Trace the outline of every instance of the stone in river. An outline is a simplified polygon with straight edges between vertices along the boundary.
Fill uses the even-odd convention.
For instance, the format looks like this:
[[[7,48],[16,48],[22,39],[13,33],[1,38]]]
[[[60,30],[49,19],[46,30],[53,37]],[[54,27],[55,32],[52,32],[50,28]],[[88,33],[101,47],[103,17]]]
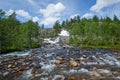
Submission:
[[[19,72],[20,70],[20,68],[16,67],[14,68],[15,72]]]
[[[10,64],[9,63],[8,68],[11,68],[12,66],[12,64]]]
[[[35,61],[39,61],[41,59],[37,56],[34,56],[33,59]]]
[[[36,64],[35,67],[36,68],[41,68],[41,65],[40,64]]]
[[[62,61],[63,59],[64,58],[58,57],[57,58],[57,59]]]
[[[45,61],[42,63],[46,64],[49,62]]]
[[[19,63],[15,62],[14,65],[17,65]]]
[[[63,75],[55,75],[52,80],[65,80],[65,76]]]
[[[101,73],[100,75],[97,71],[93,71],[89,74],[97,77],[101,77]]]
[[[77,67],[78,65],[79,64],[75,61],[73,60],[69,60],[71,61],[69,62],[72,67]]]
[[[7,71],[3,73],[3,76],[6,76],[10,73]]]
[[[81,56],[84,58],[87,58],[87,56],[85,55]]]
[[[56,60],[55,63],[57,65],[61,64],[62,63],[61,60]]]
[[[36,77],[40,77],[40,74],[35,74],[34,76]]]
[[[40,77],[40,74],[36,71],[34,75],[36,77]]]

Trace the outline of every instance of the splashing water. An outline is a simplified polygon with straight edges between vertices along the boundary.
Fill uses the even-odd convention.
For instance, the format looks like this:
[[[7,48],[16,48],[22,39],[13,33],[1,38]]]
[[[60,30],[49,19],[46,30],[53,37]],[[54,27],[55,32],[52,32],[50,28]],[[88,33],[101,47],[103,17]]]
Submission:
[[[31,73],[32,71],[32,69],[25,71],[23,74],[22,78],[26,80],[29,80],[33,78],[33,74]]]
[[[68,31],[67,30],[63,30],[60,32],[61,33],[57,35],[61,36],[69,36],[70,35]]]
[[[59,42],[59,37],[58,37],[54,40],[50,40],[50,38],[48,38],[44,39],[44,43],[46,43],[55,44]]]
[[[47,65],[43,65],[42,68],[42,69],[47,71],[50,72],[54,70],[56,66],[55,64],[45,64]]]

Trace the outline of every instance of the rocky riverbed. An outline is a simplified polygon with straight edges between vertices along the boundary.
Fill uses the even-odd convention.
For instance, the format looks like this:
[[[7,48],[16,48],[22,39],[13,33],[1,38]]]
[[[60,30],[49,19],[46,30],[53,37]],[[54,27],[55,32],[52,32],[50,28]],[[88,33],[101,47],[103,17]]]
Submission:
[[[118,50],[114,50],[96,49],[89,49],[77,47],[69,46],[61,46],[58,44],[46,44],[39,48],[24,51],[20,52],[9,53],[5,55],[0,55],[0,80],[120,80],[120,51]]]

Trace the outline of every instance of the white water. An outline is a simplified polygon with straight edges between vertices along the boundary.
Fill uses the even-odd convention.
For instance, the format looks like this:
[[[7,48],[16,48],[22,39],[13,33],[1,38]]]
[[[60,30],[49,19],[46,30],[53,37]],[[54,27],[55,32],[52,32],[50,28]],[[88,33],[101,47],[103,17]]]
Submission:
[[[51,38],[45,38],[43,42],[44,43],[56,44],[60,41],[60,37],[58,37],[54,40],[51,40]],[[62,36],[70,36],[69,32],[67,30],[63,30],[57,35]]]
[[[26,51],[18,52],[18,51],[5,54],[0,55],[0,59],[8,56],[25,56],[30,54],[32,50],[28,51]]]
[[[70,36],[70,35],[68,31],[63,29],[60,33],[60,34],[57,35],[61,36]]]
[[[51,80],[65,80],[65,77],[61,75],[55,75],[53,79]]]
[[[23,79],[25,80],[29,80],[33,78],[32,69],[28,69],[30,70],[25,71],[22,76]]]
[[[45,38],[43,42],[44,43],[57,44],[59,41],[59,37],[58,37],[54,40],[49,39],[51,38]]]
[[[78,72],[82,73],[86,73],[90,72],[86,69],[84,68],[80,68],[82,69],[78,70]]]
[[[106,73],[106,74],[111,72],[109,70],[101,69],[96,70],[100,73]]]
[[[62,73],[67,74],[73,74],[78,72],[78,71],[74,69],[71,69],[67,71],[62,71]]]
[[[44,65],[43,65],[41,69],[45,70],[49,72],[53,71],[55,69],[56,65],[54,64],[46,64]]]

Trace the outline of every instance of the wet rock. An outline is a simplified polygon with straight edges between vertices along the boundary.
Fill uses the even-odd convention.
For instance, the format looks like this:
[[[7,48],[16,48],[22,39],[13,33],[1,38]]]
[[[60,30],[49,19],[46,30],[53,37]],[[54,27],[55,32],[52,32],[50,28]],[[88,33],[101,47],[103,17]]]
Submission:
[[[10,64],[6,67],[11,68],[12,66],[12,64]]]
[[[3,76],[6,76],[10,73],[7,71],[3,73]]]
[[[55,63],[57,65],[61,64],[63,62],[60,60],[56,60]]]
[[[87,55],[84,55],[81,57],[86,58],[87,58]]]
[[[86,64],[87,62],[87,60],[81,60],[80,64],[81,63],[82,64]]]
[[[59,57],[56,58],[61,61],[63,60],[63,58]]]
[[[75,80],[75,77],[71,76],[70,77],[69,76],[67,80]]]
[[[37,70],[34,75],[36,77],[40,77],[40,75]]]
[[[70,65],[70,66],[75,67],[79,66],[78,65],[78,63],[76,61],[72,60],[69,61]]]
[[[26,64],[25,61],[22,65],[23,66],[27,65]]]
[[[44,60],[43,64],[47,64],[49,62],[45,61]]]
[[[14,65],[17,65],[19,63],[15,62]]]
[[[35,74],[34,76],[36,77],[40,77],[40,74]]]
[[[0,61],[0,65],[2,62],[3,61]]]
[[[17,67],[15,68],[14,69],[15,72],[19,72],[20,70],[21,69]]]
[[[90,75],[98,77],[101,77],[101,73],[100,75],[97,71],[94,71],[90,72]]]
[[[41,68],[41,65],[38,63],[39,64],[35,64],[34,67],[37,68]]]
[[[26,68],[27,67],[23,66],[20,68],[20,71],[24,71]]]
[[[39,62],[40,58],[41,57],[35,56],[33,58],[34,61]]]

